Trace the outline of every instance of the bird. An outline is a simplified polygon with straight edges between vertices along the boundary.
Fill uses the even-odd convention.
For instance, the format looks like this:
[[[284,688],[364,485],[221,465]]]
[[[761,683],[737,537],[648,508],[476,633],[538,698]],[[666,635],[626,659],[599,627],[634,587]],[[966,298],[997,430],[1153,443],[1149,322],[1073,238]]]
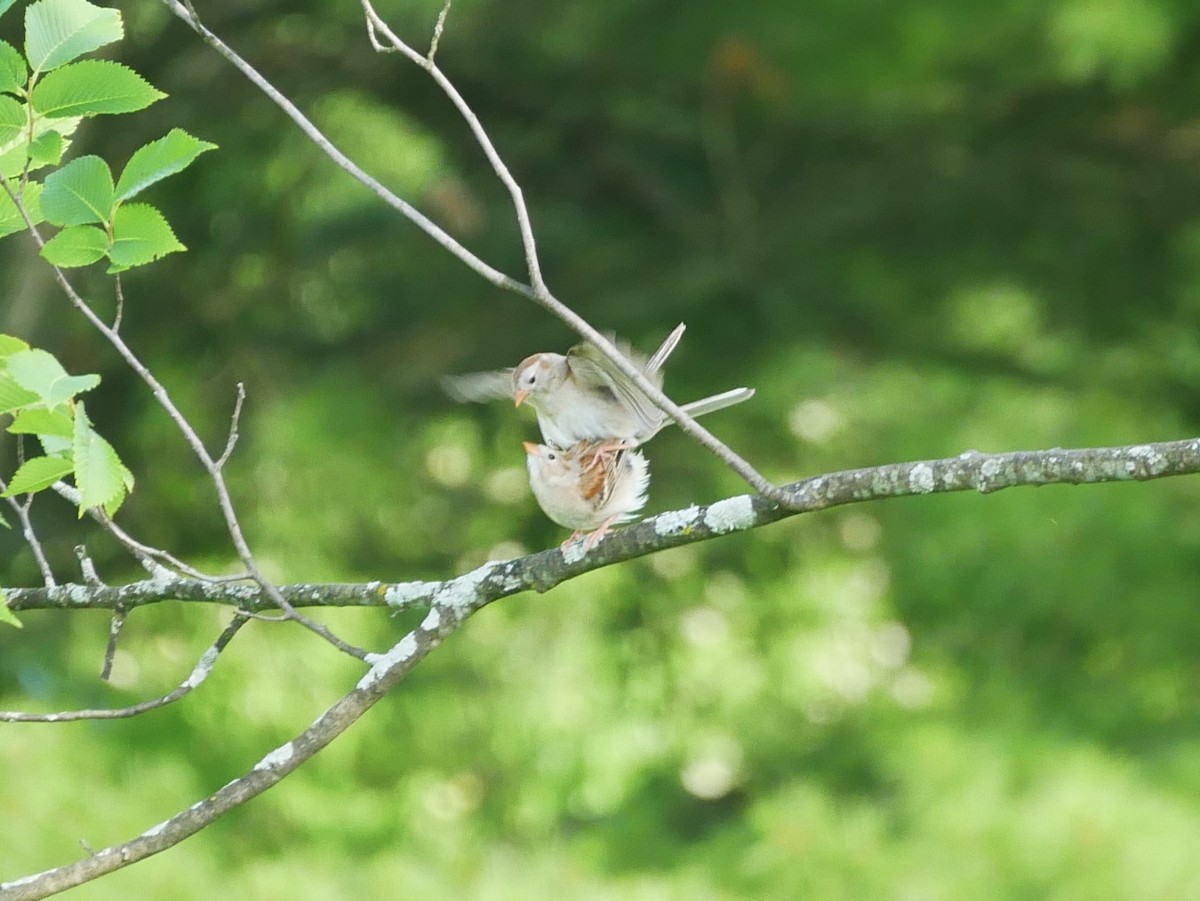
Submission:
[[[443,378],[444,389],[459,401],[485,401],[510,396],[517,407],[526,403],[535,410],[544,443],[562,451],[583,442],[605,440],[628,449],[642,445],[672,421],[591,342],[584,341],[562,354],[547,352],[532,354],[512,369],[464,374]],[[682,323],[670,333],[655,353],[647,359],[618,341],[618,349],[640,368],[649,381],[660,388],[663,382],[662,367],[679,342],[686,327]],[[736,388],[683,405],[682,409],[694,418],[747,400],[754,395],[753,388]]]
[[[630,448],[613,449],[611,442],[602,440],[579,442],[566,449],[523,441],[531,489],[541,509],[554,523],[574,530],[573,534],[561,544],[563,550],[590,531],[584,540],[584,552],[590,551],[609,531],[613,524],[631,520],[646,504],[649,473],[647,461],[641,453]]]

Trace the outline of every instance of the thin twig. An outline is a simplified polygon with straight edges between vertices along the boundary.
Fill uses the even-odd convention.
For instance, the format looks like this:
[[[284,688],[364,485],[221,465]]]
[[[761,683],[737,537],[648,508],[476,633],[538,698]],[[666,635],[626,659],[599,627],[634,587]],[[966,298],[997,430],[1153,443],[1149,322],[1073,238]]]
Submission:
[[[223,452],[216,462],[216,469],[223,469],[233,451],[238,439],[240,418],[246,395],[244,383],[238,382],[235,403],[231,418],[227,441]]]
[[[368,21],[376,32],[385,36],[393,47],[430,75],[458,110],[470,129],[496,175],[509,193],[516,215],[532,289],[537,293],[548,293],[541,273],[533,230],[522,190],[497,151],[478,118],[452,83],[436,65],[431,57],[423,56],[398,37],[378,14],[369,0],[360,0]]]
[[[128,718],[171,704],[187,695],[206,680],[220,654],[249,618],[238,611],[216,640],[202,655],[190,674],[176,689],[160,697],[123,708],[107,709],[87,709],[41,714],[13,711],[0,711],[0,722],[27,722],[50,723],[84,720]]]
[[[433,63],[442,34],[446,18],[451,6],[452,0],[446,0],[437,18],[434,29],[431,41],[430,48],[426,57],[430,63]]]
[[[143,543],[135,539],[114,522],[102,508],[94,507],[86,511],[90,517],[108,531],[149,571],[154,574],[161,569],[159,561],[194,579],[216,583],[245,581],[251,578],[246,572],[217,576],[202,572],[179,559],[167,551]],[[63,481],[52,484],[51,489],[78,508],[81,496],[76,488]]]
[[[110,623],[110,631],[100,675],[100,679],[106,682],[110,680],[113,665],[119,639],[128,618],[128,611],[122,607],[118,607],[113,613]]]
[[[119,332],[123,317],[124,301],[123,287],[121,275],[119,273],[114,276],[116,301],[116,310],[111,328],[115,332]]]
[[[16,515],[21,525],[23,537],[30,548],[41,573],[43,581],[46,587],[54,587],[57,583],[42,546],[35,532],[29,512],[34,496],[30,494],[24,504],[13,497],[4,498]],[[7,491],[7,483],[0,478],[0,492]]]

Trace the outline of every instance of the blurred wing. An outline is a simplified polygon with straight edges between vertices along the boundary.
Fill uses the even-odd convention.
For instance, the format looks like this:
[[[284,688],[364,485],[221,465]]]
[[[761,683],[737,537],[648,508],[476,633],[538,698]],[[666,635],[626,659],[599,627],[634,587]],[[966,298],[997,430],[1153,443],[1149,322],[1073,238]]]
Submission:
[[[448,376],[444,376],[440,381],[443,390],[453,399],[459,402],[488,402],[498,399],[513,399],[513,384],[512,369],[479,372]]]

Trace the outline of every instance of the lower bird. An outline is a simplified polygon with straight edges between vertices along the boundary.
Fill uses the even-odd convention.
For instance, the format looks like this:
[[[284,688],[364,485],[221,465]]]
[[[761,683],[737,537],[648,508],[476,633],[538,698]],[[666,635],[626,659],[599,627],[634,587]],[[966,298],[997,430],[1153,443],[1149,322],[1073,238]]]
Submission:
[[[575,531],[560,547],[565,548],[589,532],[584,541],[584,552],[591,550],[609,531],[613,524],[630,520],[644,507],[649,479],[648,465],[643,455],[635,450],[614,445],[612,440],[582,441],[564,450],[524,441],[531,488],[542,510],[553,522]]]

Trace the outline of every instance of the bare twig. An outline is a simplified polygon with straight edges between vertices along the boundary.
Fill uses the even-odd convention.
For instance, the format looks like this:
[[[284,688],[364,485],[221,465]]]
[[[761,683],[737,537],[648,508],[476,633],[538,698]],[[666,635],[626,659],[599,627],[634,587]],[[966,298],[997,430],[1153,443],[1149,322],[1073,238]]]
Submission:
[[[114,332],[119,332],[123,317],[124,303],[123,285],[121,276],[119,273],[114,276],[116,303],[116,308],[113,321],[111,327]]]
[[[236,582],[249,580],[250,576],[246,572],[219,576],[205,573],[180,560],[167,551],[147,545],[135,539],[113,521],[102,508],[96,507],[87,511],[91,518],[107,530],[153,575],[159,575],[160,561],[186,575],[192,578],[210,582]],[[77,489],[65,482],[60,481],[52,484],[51,489],[78,508],[81,496]]]
[[[509,193],[516,215],[532,289],[535,293],[548,294],[540,269],[533,229],[521,188],[501,158],[478,118],[452,83],[433,61],[432,54],[428,57],[422,55],[399,38],[377,13],[369,0],[360,0],[369,24],[375,33],[384,35],[391,46],[429,74],[458,110],[484,153],[494,172]]]
[[[120,636],[127,621],[128,611],[122,607],[117,607],[113,614],[110,623],[110,631],[100,675],[101,680],[106,682],[110,680],[113,665]]]
[[[42,575],[43,581],[46,587],[52,587],[56,585],[56,580],[42,546],[35,532],[29,512],[34,496],[29,494],[24,502],[18,501],[15,497],[4,498],[16,515],[21,525],[23,537],[29,546]],[[7,491],[7,483],[0,478],[0,492]]]
[[[237,390],[234,408],[232,413],[227,441],[223,452],[216,462],[216,469],[223,469],[234,449],[239,437],[239,426],[242,409],[246,394],[244,383],[240,382],[237,385]]]
[[[437,18],[434,29],[429,50],[426,56],[430,63],[433,63],[442,34],[446,18],[451,6],[452,0],[446,0]]]
[[[0,722],[52,723],[85,720],[128,718],[166,706],[184,697],[206,680],[220,654],[244,624],[248,621],[248,617],[238,612],[213,644],[204,652],[188,677],[173,691],[163,696],[124,708],[106,709],[88,709],[41,714],[13,711],[0,711]]]

